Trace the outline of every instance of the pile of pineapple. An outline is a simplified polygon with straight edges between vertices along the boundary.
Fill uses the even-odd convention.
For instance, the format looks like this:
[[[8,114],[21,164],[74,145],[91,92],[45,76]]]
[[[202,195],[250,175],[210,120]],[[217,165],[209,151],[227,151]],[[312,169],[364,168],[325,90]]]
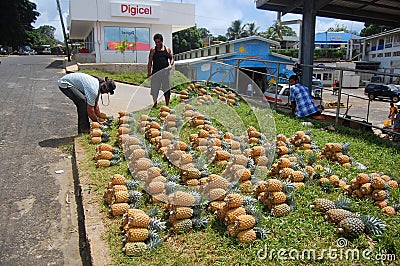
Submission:
[[[115,165],[120,163],[121,159],[121,153],[120,149],[116,148],[109,144],[103,143],[101,143],[95,147],[96,151],[92,159],[96,161],[96,167],[107,167]]]
[[[396,204],[389,206],[389,199],[388,201],[389,193],[389,189],[393,188],[396,189],[399,187],[397,180],[392,180],[388,175],[376,173],[369,174],[363,173],[359,173],[355,178],[350,181],[348,185],[346,185],[344,189],[344,193],[355,198],[364,199],[369,199],[373,201],[375,206],[379,206],[386,215],[393,216],[400,209],[400,205]]]
[[[149,213],[145,213],[142,209],[130,208],[124,214],[122,218],[121,229],[124,236],[123,242],[125,243],[123,250],[127,256],[134,255],[138,255],[142,254],[146,251],[157,247],[162,244],[163,241],[159,234],[159,232],[165,229],[165,222],[161,222],[156,216],[158,212],[158,209],[154,208],[149,211]]]
[[[320,156],[320,158],[325,158],[332,161],[332,162],[336,162],[340,164],[344,167],[349,168],[351,167],[351,158],[348,153],[349,144],[348,143],[344,144],[336,143],[326,143],[321,151]]]
[[[281,217],[289,214],[294,208],[294,189],[295,187],[293,183],[283,181],[276,179],[269,179],[267,180],[259,181],[253,191],[258,200],[262,203],[271,211],[271,215],[277,217]]]
[[[91,143],[94,144],[98,144],[102,142],[107,142],[110,140],[110,136],[108,132],[106,131],[106,127],[97,122],[92,122],[90,126],[90,135]]]
[[[128,180],[122,175],[118,174],[114,174],[110,179],[111,179],[106,186],[103,197],[105,202],[110,208],[110,212],[112,216],[117,216],[122,215],[129,209],[130,205],[135,205],[139,203],[141,199],[142,194],[136,190],[139,184],[136,180]]]
[[[210,210],[216,213],[218,219],[226,225],[228,237],[237,237],[239,242],[244,243],[253,241],[258,238],[256,237],[263,238],[267,235],[265,228],[255,226],[260,223],[262,216],[258,209],[253,205],[255,201],[253,198],[244,196],[238,193],[231,193],[226,195],[223,195],[215,201],[210,203]]]
[[[206,227],[209,221],[207,217],[203,215],[203,206],[201,202],[201,197],[199,193],[192,191],[187,192],[178,190],[169,196],[168,202],[166,205],[166,209],[168,213],[168,219],[172,226],[173,231],[176,233],[186,232],[192,229],[198,229]]]
[[[321,198],[316,198],[311,206],[311,207],[323,214],[326,221],[333,223],[338,226],[337,232],[341,234],[345,237],[349,239],[353,239],[358,237],[364,233],[371,235],[380,236],[386,228],[386,224],[378,218],[371,216],[364,215],[360,215],[351,211],[350,201],[346,198],[342,198],[335,202],[327,199]]]

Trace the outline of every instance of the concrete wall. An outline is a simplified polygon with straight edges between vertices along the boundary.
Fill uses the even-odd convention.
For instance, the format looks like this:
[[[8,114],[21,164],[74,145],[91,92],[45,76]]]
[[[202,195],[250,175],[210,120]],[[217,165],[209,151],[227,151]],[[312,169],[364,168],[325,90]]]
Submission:
[[[147,64],[143,64],[139,63],[138,64],[126,63],[77,63],[78,69],[78,70],[91,69],[101,70],[102,71],[115,73],[134,72],[147,72]]]

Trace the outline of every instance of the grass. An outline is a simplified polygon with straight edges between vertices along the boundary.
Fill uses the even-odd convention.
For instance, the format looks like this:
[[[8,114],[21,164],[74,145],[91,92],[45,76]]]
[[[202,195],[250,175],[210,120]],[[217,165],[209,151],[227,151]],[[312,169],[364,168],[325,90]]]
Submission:
[[[344,252],[356,249],[362,251],[373,248],[371,256],[382,254],[395,254],[398,259],[400,255],[400,217],[397,213],[393,218],[385,215],[368,200],[353,199],[353,210],[361,214],[375,216],[385,221],[388,228],[381,237],[372,237],[364,235],[354,240],[349,240],[345,248],[335,251],[331,249],[337,249],[336,242],[341,236],[336,233],[336,226],[325,221],[323,215],[309,208],[315,198],[322,197],[334,200],[343,195],[341,189],[334,189],[327,193],[318,185],[310,185],[295,191],[296,209],[287,216],[279,218],[272,217],[267,209],[263,209],[264,218],[261,224],[268,230],[268,238],[245,244],[239,243],[236,239],[226,236],[224,225],[216,219],[214,214],[207,212],[211,222],[204,230],[177,234],[168,229],[161,233],[165,242],[159,247],[139,256],[127,257],[121,250],[123,246],[119,226],[122,218],[108,216],[108,207],[102,203],[102,195],[105,186],[114,173],[130,176],[126,163],[103,169],[96,169],[92,158],[94,154],[94,145],[90,144],[88,136],[83,136],[78,139],[85,147],[86,159],[81,168],[91,176],[90,185],[98,197],[99,209],[108,217],[103,220],[108,232],[103,236],[109,243],[114,265],[282,265],[312,264],[317,265],[346,265],[357,264],[374,265],[378,262],[361,258],[360,260],[346,259]],[[361,170],[353,166],[348,169],[325,160],[316,161],[329,167],[341,178],[353,179],[357,173],[364,172],[368,173],[379,172],[389,174],[397,180],[400,176],[400,169],[398,165],[400,158],[400,151],[375,135],[366,133],[361,134],[348,128],[337,127],[335,132],[325,130],[328,124],[312,121],[315,127],[306,127],[301,124],[304,120],[274,111],[260,112],[256,108],[252,111],[246,103],[241,101],[238,107],[232,107],[236,118],[229,120],[233,123],[228,125],[221,119],[212,120],[222,130],[239,126],[239,122],[243,123],[245,128],[250,125],[254,125],[272,139],[279,133],[291,136],[299,130],[310,130],[314,142],[321,148],[326,142],[350,143],[350,154],[354,160],[367,166],[368,170]],[[314,249],[317,257],[321,255],[321,259],[302,260],[289,257],[289,250],[294,257],[304,250]],[[196,132],[185,123],[180,133],[180,139],[188,143],[189,135]],[[391,189],[389,203],[399,203],[400,189]],[[110,131],[112,137],[111,144],[116,145],[117,127],[115,123]],[[159,109],[142,110],[136,115],[147,113],[156,118]],[[140,206],[144,211],[152,207],[149,201],[144,199]],[[283,260],[278,257],[278,249],[285,249],[287,260]],[[179,102],[175,97],[171,102],[171,106],[179,110]],[[161,159],[160,155],[153,150],[150,155]],[[231,112],[224,104],[224,115]],[[211,168],[211,172],[219,172],[224,169]],[[178,169],[170,168],[169,173],[177,173]],[[331,250],[331,258],[327,253],[323,254],[324,250]],[[170,166],[163,161],[163,169]],[[268,258],[260,259],[265,253]],[[222,109],[217,110],[209,109],[212,113]]]

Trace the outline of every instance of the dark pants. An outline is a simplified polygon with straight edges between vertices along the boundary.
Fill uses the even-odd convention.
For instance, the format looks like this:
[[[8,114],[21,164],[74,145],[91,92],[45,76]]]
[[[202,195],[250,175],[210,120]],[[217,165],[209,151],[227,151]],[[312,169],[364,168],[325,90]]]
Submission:
[[[88,117],[87,108],[87,104],[85,96],[83,93],[74,87],[63,89],[65,88],[59,88],[63,94],[64,94],[73,101],[76,106],[78,115],[78,133],[89,133],[90,129],[90,125]]]

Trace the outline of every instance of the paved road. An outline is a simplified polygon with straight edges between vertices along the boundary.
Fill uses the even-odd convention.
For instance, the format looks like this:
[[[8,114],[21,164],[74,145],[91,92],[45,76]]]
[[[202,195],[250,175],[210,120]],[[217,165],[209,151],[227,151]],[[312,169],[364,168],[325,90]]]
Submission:
[[[366,121],[371,122],[373,126],[382,127],[384,121],[387,117],[389,113],[390,101],[369,101],[367,97],[368,96],[364,96],[364,91],[363,87],[358,89],[342,89],[341,102],[345,106],[339,111],[343,115],[346,111],[347,106],[351,106],[348,112],[348,115],[357,120],[362,121]],[[323,100],[327,102],[339,100],[337,95],[332,95],[332,92],[327,89],[323,93]],[[327,109],[326,111],[335,115],[336,109]],[[368,109],[368,104],[369,106],[369,112]]]
[[[61,152],[58,146],[71,143],[76,130],[76,112],[72,102],[63,95],[56,86],[56,81],[63,73],[63,58],[48,56],[11,56],[1,58],[0,71],[1,86],[0,91],[0,115],[1,119],[0,138],[0,156],[1,160],[0,183],[1,190],[0,197],[0,265],[83,265],[79,249],[79,234],[77,209],[75,201],[74,182],[71,165],[72,161],[67,155]],[[56,174],[55,170],[65,170],[63,174]]]

